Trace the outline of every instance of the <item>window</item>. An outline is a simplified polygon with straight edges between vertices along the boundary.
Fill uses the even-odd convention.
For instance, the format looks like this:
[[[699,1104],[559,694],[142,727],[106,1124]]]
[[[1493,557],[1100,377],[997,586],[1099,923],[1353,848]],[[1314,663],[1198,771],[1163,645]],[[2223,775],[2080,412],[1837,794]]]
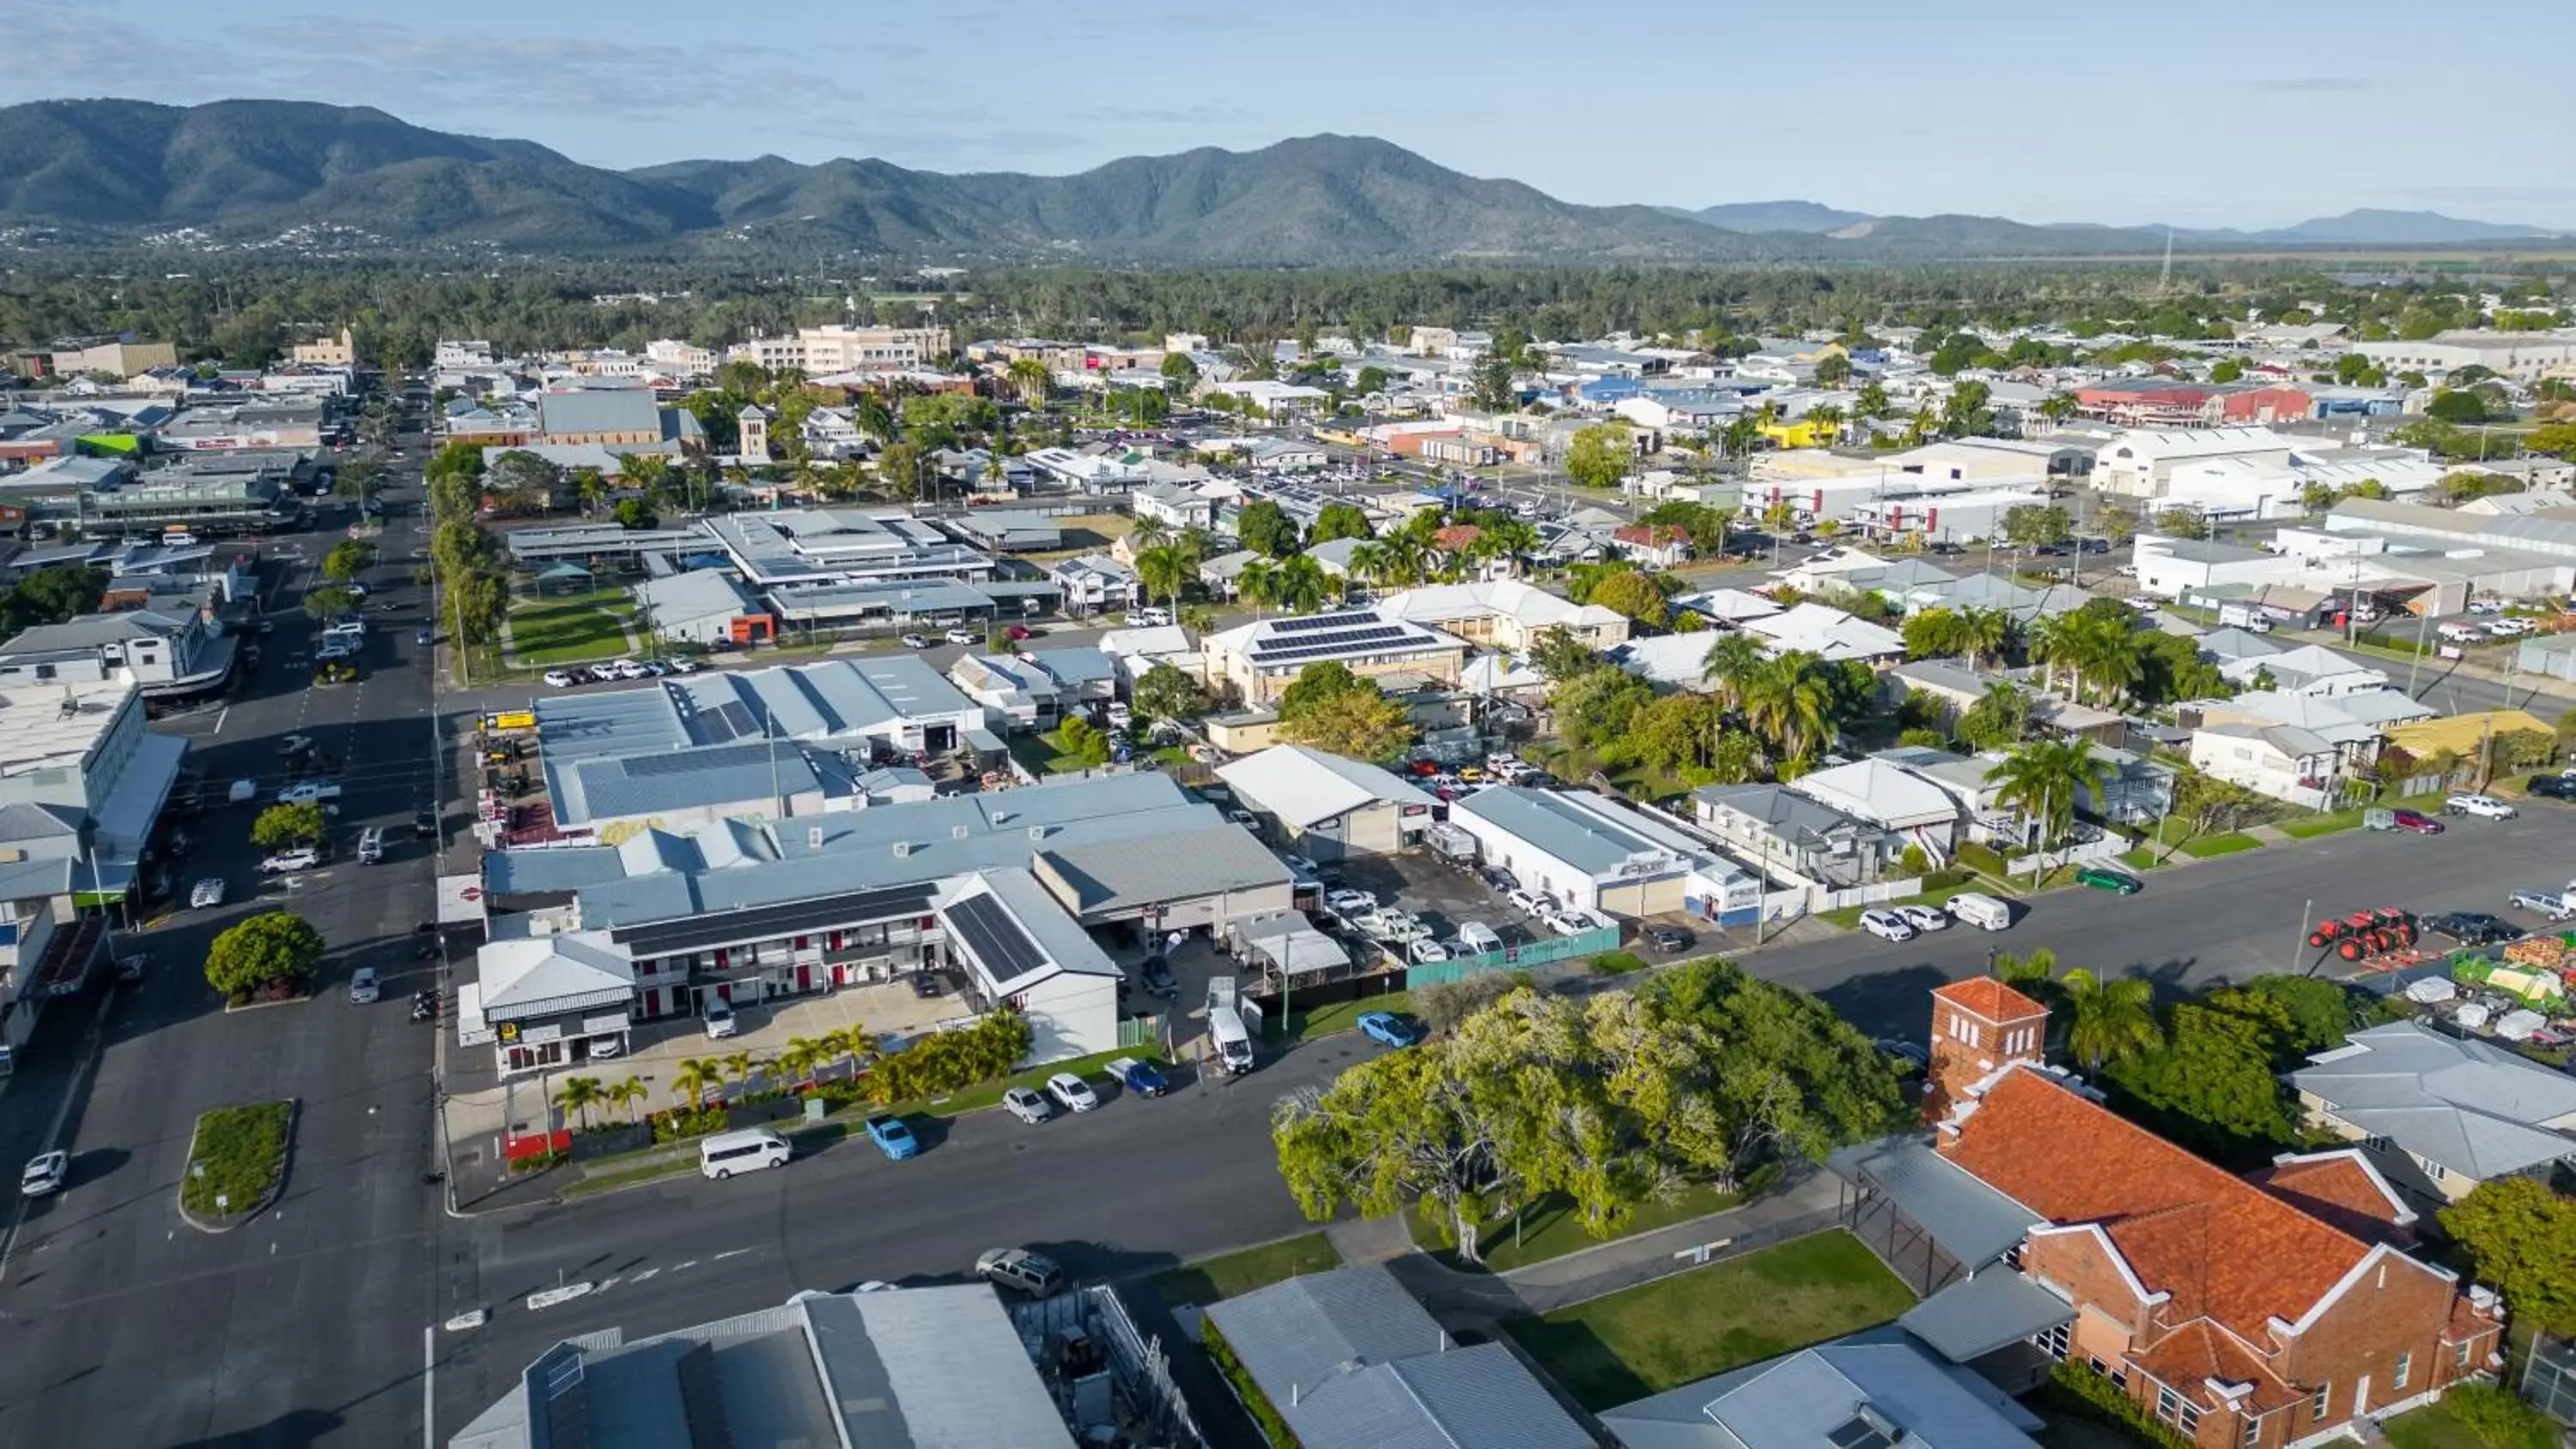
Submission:
[[[2031,1341],[2048,1353],[2053,1360],[2063,1362],[2067,1357],[2071,1333],[2071,1325],[2062,1324],[2032,1337]]]
[[[2411,1351],[2400,1352],[2396,1362],[2390,1386],[2395,1389],[2404,1389],[2408,1385],[2411,1374]]]
[[[2175,1422],[2185,1405],[2181,1397],[2168,1387],[2159,1384],[2155,1404],[2155,1418],[2167,1422]]]
[[[2312,1425],[2323,1422],[2330,1412],[2332,1383],[2331,1382],[2318,1386],[2310,1401],[2310,1417]]]
[[[2472,1346],[2470,1342],[2464,1341],[2454,1346],[2455,1367],[2464,1370],[2470,1367],[2471,1362]]]
[[[2201,1413],[2198,1407],[2186,1401],[2181,1405],[2177,1420],[2177,1426],[2186,1437],[2193,1436]]]
[[[2248,1449],[2259,1444],[2262,1436],[2262,1419],[2250,1415],[2245,1419],[2239,1443]]]

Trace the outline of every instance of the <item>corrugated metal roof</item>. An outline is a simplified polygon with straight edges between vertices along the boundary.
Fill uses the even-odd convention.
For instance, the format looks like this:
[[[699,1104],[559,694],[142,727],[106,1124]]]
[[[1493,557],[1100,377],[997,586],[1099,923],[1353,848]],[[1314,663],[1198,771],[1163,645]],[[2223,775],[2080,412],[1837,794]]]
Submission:
[[[1955,1363],[1965,1363],[2059,1325],[2073,1322],[2074,1306],[2006,1265],[1997,1264],[1945,1288],[1899,1317],[1899,1323]]]
[[[1157,835],[1151,848],[1140,848],[1133,838],[1096,841],[1043,850],[1037,856],[1048,873],[1075,894],[1067,907],[1084,916],[1196,899],[1229,891],[1245,891],[1287,884],[1292,876],[1286,865],[1239,827],[1215,820],[1212,809],[1204,827]]]
[[[1255,807],[1271,814],[1298,831],[1379,802],[1429,808],[1435,803],[1432,797],[1383,768],[1297,745],[1277,745],[1219,768],[1217,775]]]
[[[2033,1449],[2027,1432],[2040,1422],[1972,1371],[1942,1362],[1902,1329],[1884,1325],[1847,1338],[1719,1375],[1606,1411],[1600,1416],[1626,1449],[1822,1449],[1831,1430],[1853,1419],[1865,1404],[1902,1433],[1908,1449]]]
[[[1887,1139],[1843,1148],[1830,1155],[1829,1166],[1839,1175],[1877,1190],[1955,1259],[1974,1268],[1994,1261],[2022,1242],[2030,1229],[2046,1220],[1947,1160],[1920,1139]]]
[[[2339,1117],[2410,1152],[2477,1180],[2500,1177],[2576,1154],[2576,1139],[2543,1125],[2576,1113],[2576,1080],[2485,1042],[2452,1037],[2408,1021],[2355,1032],[2344,1048],[2322,1054],[2288,1075],[2295,1088],[2323,1099]]]

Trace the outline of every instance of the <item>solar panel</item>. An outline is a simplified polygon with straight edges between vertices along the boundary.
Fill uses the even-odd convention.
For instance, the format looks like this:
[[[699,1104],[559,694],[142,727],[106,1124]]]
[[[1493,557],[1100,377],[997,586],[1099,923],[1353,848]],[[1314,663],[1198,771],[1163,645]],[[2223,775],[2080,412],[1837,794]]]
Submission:
[[[1372,611],[1347,612],[1283,618],[1271,622],[1272,631],[1282,633],[1297,633],[1324,628],[1341,627],[1363,622],[1376,623],[1381,621]]]
[[[1829,1432],[1827,1441],[1835,1449],[1891,1449],[1896,1441],[1893,1427],[1864,1405],[1856,1415]]]
[[[973,896],[955,903],[944,913],[972,953],[998,981],[1010,981],[1046,965],[1048,958],[991,896]]]
[[[1402,626],[1381,626],[1374,628],[1305,637],[1255,649],[1250,656],[1256,664],[1346,651],[1350,649],[1413,639],[1412,631]]]

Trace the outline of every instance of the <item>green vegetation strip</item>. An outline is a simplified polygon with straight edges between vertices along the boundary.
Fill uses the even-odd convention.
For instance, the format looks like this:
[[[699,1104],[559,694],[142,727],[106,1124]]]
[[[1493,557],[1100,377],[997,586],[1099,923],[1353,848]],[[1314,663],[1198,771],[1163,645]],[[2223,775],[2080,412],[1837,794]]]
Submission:
[[[1299,1275],[1329,1271],[1342,1263],[1326,1234],[1320,1231],[1202,1260],[1157,1275],[1152,1282],[1167,1304],[1208,1304],[1247,1293]]]
[[[2180,848],[2182,853],[2197,859],[2208,859],[2261,848],[2262,842],[2248,834],[2237,832],[2196,838],[2186,842]]]
[[[1639,1205],[1626,1224],[1607,1238],[1595,1238],[1585,1229],[1569,1198],[1561,1194],[1544,1194],[1517,1216],[1500,1212],[1480,1225],[1481,1267],[1461,1259],[1446,1241],[1447,1224],[1436,1207],[1415,1206],[1407,1224],[1414,1243],[1453,1269],[1501,1273],[1603,1244],[1703,1217],[1734,1207],[1741,1195],[1702,1184],[1690,1184],[1668,1200],[1651,1199]]]
[[[1404,1016],[1412,1010],[1411,993],[1400,991],[1332,1003],[1309,1010],[1295,1009],[1293,997],[1289,1003],[1292,1009],[1284,1013],[1286,1024],[1285,1033],[1274,1033],[1274,1038],[1288,1044],[1355,1029],[1357,1016],[1367,1012],[1382,1011]]]
[[[211,1110],[199,1116],[191,1146],[191,1166],[181,1184],[181,1203],[188,1211],[209,1216],[229,1216],[251,1211],[274,1186],[284,1167],[293,1112],[292,1101],[277,1101]]]
[[[1834,1229],[1540,1316],[1509,1321],[1505,1329],[1587,1409],[1597,1411],[1893,1319],[1915,1302],[1913,1295],[1855,1237]]]

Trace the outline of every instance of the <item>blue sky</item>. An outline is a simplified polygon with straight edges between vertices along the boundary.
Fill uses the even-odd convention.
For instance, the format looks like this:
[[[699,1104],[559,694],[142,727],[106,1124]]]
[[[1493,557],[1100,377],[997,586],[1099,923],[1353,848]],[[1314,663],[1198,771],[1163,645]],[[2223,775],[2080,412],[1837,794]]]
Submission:
[[[2396,0],[2132,0],[1847,0],[1830,6],[1703,0],[1594,4],[1506,0],[1115,1],[1106,5],[764,1],[728,7],[668,0],[546,0],[534,5],[396,5],[377,0],[0,0],[0,102],[105,93],[184,103],[251,94],[373,105],[432,128],[534,139],[590,164],[624,167],[698,156],[876,156],[919,169],[1072,172],[1124,155],[1256,146],[1317,131],[1378,135],[1470,174],[1512,177],[1574,202],[1680,204],[1801,198],[1873,213],[1979,212],[2039,221],[2269,226],[2366,205],[2576,228],[2575,87],[2562,74],[2576,19],[2571,0],[2497,0],[2450,13]]]

